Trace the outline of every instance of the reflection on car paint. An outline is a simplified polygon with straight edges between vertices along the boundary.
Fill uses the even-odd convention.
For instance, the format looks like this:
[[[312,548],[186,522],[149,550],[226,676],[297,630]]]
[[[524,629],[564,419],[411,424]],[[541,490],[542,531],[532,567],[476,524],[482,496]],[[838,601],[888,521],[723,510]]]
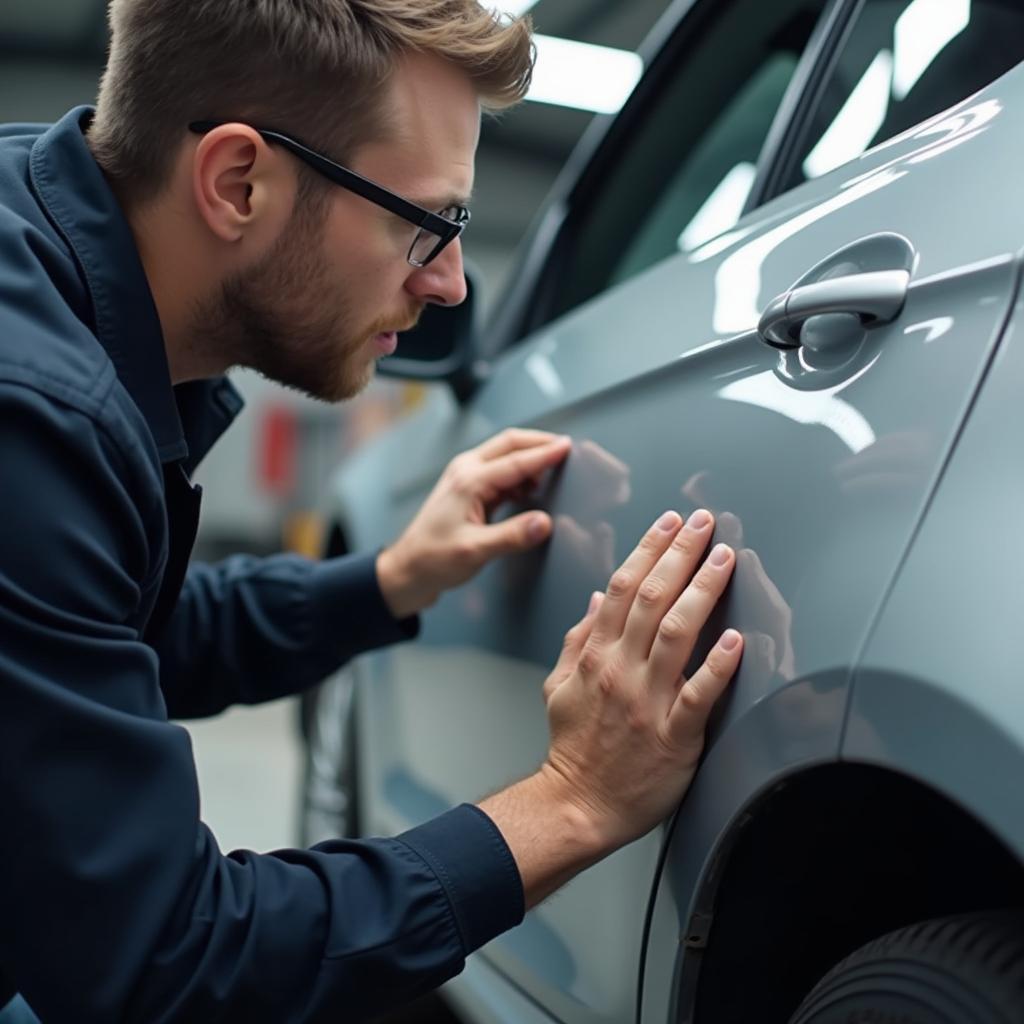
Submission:
[[[734,334],[754,330],[761,313],[761,268],[766,259],[784,242],[817,221],[891,184],[907,172],[884,171],[873,175],[784,222],[736,251],[724,259],[715,274],[715,298],[712,328],[719,334]]]
[[[866,418],[846,401],[836,397],[836,393],[848,385],[848,381],[831,388],[811,393],[795,392],[780,381],[773,370],[730,383],[719,391],[719,396],[728,401],[742,402],[778,413],[800,424],[817,424],[829,430],[854,453],[860,452],[875,442],[876,436]]]
[[[904,330],[904,336],[923,331],[926,332],[923,340],[925,344],[935,341],[947,333],[952,327],[954,322],[952,317],[942,316],[907,326]]]

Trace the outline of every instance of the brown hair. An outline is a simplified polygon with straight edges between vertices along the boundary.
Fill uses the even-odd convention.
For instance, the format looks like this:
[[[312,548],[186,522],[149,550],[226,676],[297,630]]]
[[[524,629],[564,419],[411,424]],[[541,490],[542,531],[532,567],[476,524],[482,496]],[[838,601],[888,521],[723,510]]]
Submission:
[[[342,160],[381,131],[383,87],[402,52],[424,52],[452,62],[474,82],[486,110],[501,110],[523,99],[531,79],[534,55],[529,18],[509,20],[471,0],[111,0],[109,12],[112,42],[89,137],[92,152],[125,201],[143,201],[157,195],[168,181],[174,156],[193,119],[229,119],[287,131]]]

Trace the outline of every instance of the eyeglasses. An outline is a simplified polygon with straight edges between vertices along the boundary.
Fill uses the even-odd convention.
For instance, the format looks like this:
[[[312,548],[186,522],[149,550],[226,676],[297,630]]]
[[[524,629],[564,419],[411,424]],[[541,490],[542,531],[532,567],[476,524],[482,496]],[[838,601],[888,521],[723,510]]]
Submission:
[[[267,142],[279,144],[305,163],[334,183],[368,200],[416,226],[418,230],[407,253],[407,262],[415,267],[424,267],[437,257],[447,245],[459,237],[470,218],[470,211],[462,205],[451,205],[438,213],[432,212],[343,166],[287,135],[273,130],[254,128]],[[198,134],[204,134],[227,122],[219,121],[197,121],[189,124],[189,130]]]

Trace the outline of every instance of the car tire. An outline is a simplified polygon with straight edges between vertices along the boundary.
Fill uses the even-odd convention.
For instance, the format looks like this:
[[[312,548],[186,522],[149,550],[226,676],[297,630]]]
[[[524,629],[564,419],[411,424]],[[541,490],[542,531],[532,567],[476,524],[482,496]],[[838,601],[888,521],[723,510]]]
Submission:
[[[1019,1024],[1024,1018],[1024,911],[961,915],[922,922],[887,934],[865,945],[831,969],[812,990],[791,1019],[790,1024]]]
[[[355,719],[355,673],[352,665],[347,665],[325,681],[310,697],[304,711],[305,756],[300,807],[299,838],[302,846],[307,847],[328,839],[351,838],[359,835],[357,765]]]

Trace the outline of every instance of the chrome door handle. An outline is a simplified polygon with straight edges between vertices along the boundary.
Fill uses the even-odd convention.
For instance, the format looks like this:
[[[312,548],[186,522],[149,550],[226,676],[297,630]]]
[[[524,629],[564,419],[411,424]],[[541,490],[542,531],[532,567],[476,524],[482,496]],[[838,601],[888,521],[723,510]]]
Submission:
[[[886,270],[849,275],[798,286],[774,298],[767,306],[758,324],[758,333],[767,344],[780,349],[794,349],[800,347],[800,328],[809,318],[825,314],[845,314],[857,317],[864,326],[890,322],[897,317],[904,304],[911,274],[905,270]]]

